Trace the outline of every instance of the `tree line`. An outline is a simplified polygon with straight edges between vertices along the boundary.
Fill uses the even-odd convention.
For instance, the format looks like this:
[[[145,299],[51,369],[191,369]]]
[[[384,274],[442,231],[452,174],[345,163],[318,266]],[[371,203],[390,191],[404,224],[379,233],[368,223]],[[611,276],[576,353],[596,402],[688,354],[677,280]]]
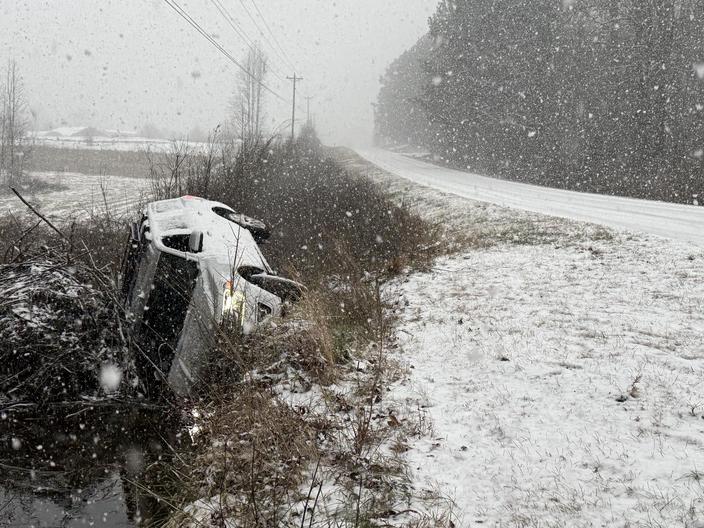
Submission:
[[[578,190],[699,204],[704,193],[704,3],[696,0],[442,0],[429,23],[429,33],[391,65],[383,78],[376,114],[376,132],[378,141],[424,147],[449,164],[521,181]]]

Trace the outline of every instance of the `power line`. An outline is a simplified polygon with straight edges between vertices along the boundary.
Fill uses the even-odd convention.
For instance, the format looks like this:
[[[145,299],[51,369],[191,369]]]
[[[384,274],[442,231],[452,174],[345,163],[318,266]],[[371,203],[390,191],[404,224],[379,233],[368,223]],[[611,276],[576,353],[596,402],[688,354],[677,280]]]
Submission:
[[[282,101],[287,102],[287,100],[253,75],[248,69],[241,64],[210,35],[174,0],[163,0],[168,5],[217,49],[229,60],[264,89]]]
[[[274,53],[278,55],[285,63],[288,60],[273,46],[271,42],[260,26],[256,19],[251,13],[244,1],[245,0],[238,0],[244,9],[247,14],[249,18],[254,24],[257,30]],[[288,61],[291,68],[295,69],[295,65],[294,65]]]
[[[269,33],[272,37],[276,45],[283,55],[286,60],[288,61],[289,65],[295,68],[295,66],[283,47],[280,44],[275,34],[268,23],[266,18],[255,1],[256,0],[251,0],[252,5],[254,6],[259,16],[263,22]]]
[[[226,21],[232,28],[239,37],[251,48],[251,40],[244,30],[229,13],[224,5],[218,0],[210,0]]]
[[[235,32],[245,43],[251,51],[251,52],[256,54],[258,51],[254,42],[247,34],[240,24],[237,23],[237,22],[224,5],[218,0],[211,0],[222,16],[225,20]],[[284,81],[284,77],[275,68],[270,65],[269,69],[279,80]]]
[[[235,32],[245,43],[253,53],[258,53],[252,39],[247,34],[240,24],[237,23],[237,22],[220,0],[211,0],[211,1],[220,14]],[[283,75],[274,68],[270,67],[271,72],[281,81],[285,80]]]
[[[255,78],[249,70],[239,62],[221,45],[200,26],[175,0],[164,0],[173,10],[183,18],[207,40],[227,58],[247,75],[258,83],[266,90],[282,100],[286,101],[287,100],[267,86],[261,81]]]

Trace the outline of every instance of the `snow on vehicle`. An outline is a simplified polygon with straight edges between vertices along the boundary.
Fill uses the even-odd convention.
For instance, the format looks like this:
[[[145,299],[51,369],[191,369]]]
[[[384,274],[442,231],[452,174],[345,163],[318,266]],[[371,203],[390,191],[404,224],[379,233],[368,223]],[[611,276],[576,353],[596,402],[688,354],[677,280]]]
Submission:
[[[268,318],[282,315],[286,305],[299,299],[304,288],[296,282],[276,276],[257,245],[268,238],[269,232],[262,222],[237,213],[224,204],[191,196],[146,204],[140,223],[132,223],[128,246],[123,259],[121,289],[128,318],[132,325],[132,336],[139,349],[137,365],[146,387],[155,387],[165,381],[177,395],[188,396],[198,385],[209,362],[215,359],[210,356],[218,326],[225,323],[246,334]]]

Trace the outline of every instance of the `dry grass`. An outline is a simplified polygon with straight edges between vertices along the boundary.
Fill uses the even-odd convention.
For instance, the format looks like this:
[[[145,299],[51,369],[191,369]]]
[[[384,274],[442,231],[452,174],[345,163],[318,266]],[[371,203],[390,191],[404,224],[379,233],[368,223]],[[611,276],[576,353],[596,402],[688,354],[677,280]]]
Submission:
[[[87,174],[106,174],[129,177],[147,177],[148,171],[145,152],[133,151],[119,151],[96,149],[70,148],[57,148],[35,144],[32,149],[32,155],[29,161],[28,170],[33,171],[60,172],[73,172]]]
[[[408,516],[404,506],[410,495],[410,478],[403,458],[408,442],[428,432],[432,427],[423,409],[396,415],[383,398],[389,386],[403,375],[398,364],[389,358],[384,309],[378,296],[377,308],[371,316],[385,319],[373,324],[380,332],[343,356],[333,347],[326,312],[320,303],[304,301],[295,314],[307,317],[307,322],[270,328],[255,339],[244,341],[233,338],[227,342],[233,362],[249,368],[227,394],[213,397],[197,422],[204,425],[197,437],[197,454],[180,473],[197,475],[190,494],[175,501],[182,505],[169,526],[191,526],[237,520],[237,526],[291,526],[352,527],[375,526],[408,517],[400,526],[450,526],[451,514],[441,496],[429,502],[438,503],[437,511],[429,515],[416,512]],[[210,467],[238,474],[233,476],[206,477]],[[259,434],[257,442],[265,441],[270,448],[258,450],[252,444],[254,435]],[[288,477],[282,478],[281,468],[285,468]]]
[[[199,508],[186,506],[172,517],[166,526],[197,526],[202,523],[208,526],[225,526],[225,519],[237,519],[239,526],[278,526],[280,517],[285,515],[291,492],[303,483],[307,462],[317,456],[314,440],[316,431],[307,420],[288,405],[253,382],[235,386],[231,395],[209,406],[210,417],[202,422],[206,427],[199,433],[198,441],[202,444],[193,457],[178,471],[177,475],[187,475],[188,485],[179,489],[183,504],[204,497]]]

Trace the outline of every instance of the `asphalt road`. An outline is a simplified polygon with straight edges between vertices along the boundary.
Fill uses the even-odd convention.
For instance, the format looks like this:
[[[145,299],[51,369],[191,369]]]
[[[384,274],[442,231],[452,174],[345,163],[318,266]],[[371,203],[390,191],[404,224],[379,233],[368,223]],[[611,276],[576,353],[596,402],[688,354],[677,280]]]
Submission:
[[[362,149],[358,154],[383,170],[418,183],[449,193],[472,199],[549,215],[594,223],[617,229],[656,235],[704,247],[704,207],[685,205],[562,190],[496,179],[439,166],[401,154],[380,149]]]

